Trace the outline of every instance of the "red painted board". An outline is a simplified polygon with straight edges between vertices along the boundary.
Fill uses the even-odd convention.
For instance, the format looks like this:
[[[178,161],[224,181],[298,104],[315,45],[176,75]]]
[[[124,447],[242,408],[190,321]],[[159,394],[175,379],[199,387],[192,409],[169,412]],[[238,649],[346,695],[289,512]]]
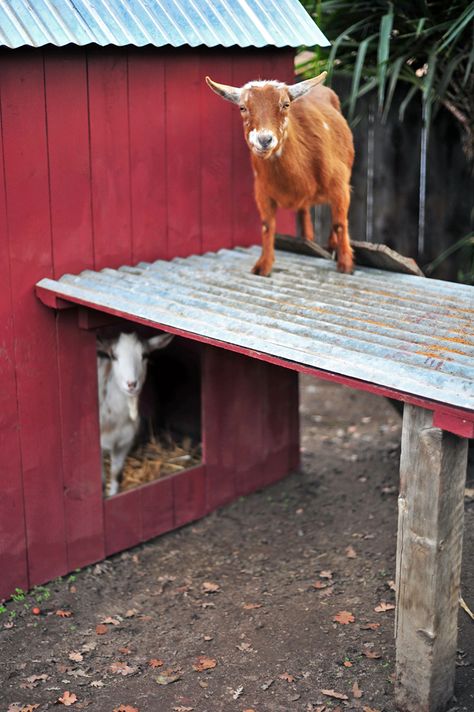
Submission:
[[[175,527],[179,527],[204,516],[208,511],[206,504],[206,465],[201,465],[173,476],[171,480],[173,487],[175,522]]]
[[[59,312],[57,319],[58,337],[59,388],[61,411],[61,433],[64,480],[64,504],[66,519],[67,553],[69,571],[105,557],[101,467],[100,436],[98,410],[96,353],[95,333],[78,329],[77,314],[71,311]]]
[[[140,487],[141,499],[142,535],[143,542],[161,534],[170,531],[174,528],[174,514],[173,485],[172,481],[173,477],[169,477]]]
[[[51,222],[54,272],[57,277],[67,272],[72,273],[94,266],[92,224],[86,55],[83,49],[69,48],[59,53],[55,50],[45,51],[45,78],[49,158]],[[98,419],[95,336],[78,330],[77,314],[69,310],[60,312],[57,317],[57,338],[61,424],[62,459],[64,475],[64,500],[69,571],[104,557],[104,548]]]
[[[199,122],[196,115],[199,104],[202,78],[200,72],[195,50],[175,49],[166,61],[166,118],[167,172],[168,232],[168,257],[185,256],[201,252],[200,183],[199,179],[200,167]]]
[[[299,428],[298,389],[298,373],[269,364],[266,371],[266,387],[264,429],[264,441],[267,454],[266,477],[267,484],[284,476],[299,465]]]
[[[433,414],[433,426],[445,430],[461,437],[470,438],[474,438],[474,420],[470,420],[466,418],[457,417],[442,411],[443,410],[435,410]]]
[[[0,241],[0,272],[2,276],[2,287],[0,291],[0,461],[0,490],[2,494],[0,500],[0,599],[7,597],[14,591],[15,587],[28,588],[26,541],[24,518],[23,489],[19,432],[19,419],[15,373],[14,336],[10,276],[10,261],[6,213],[3,162],[3,141],[0,141],[0,235],[4,236]],[[0,107],[2,99],[0,82]]]
[[[235,361],[233,381],[236,408],[233,437],[230,445],[234,448],[236,467],[235,481],[237,495],[244,495],[263,487],[267,480],[267,475],[265,466],[267,455],[264,438],[264,420],[266,393],[266,364],[260,361],[236,355]]]
[[[168,51],[154,48],[132,48],[128,48],[128,75],[129,97],[131,200],[132,208],[132,263],[167,258],[168,254],[168,201],[167,188],[165,64],[170,56]]]
[[[237,395],[234,389],[234,368],[236,356],[231,352],[208,345],[204,350],[202,361],[203,366],[202,379],[202,421],[203,457],[207,470],[207,490],[206,497],[208,510],[210,511],[233,500],[236,494],[235,479],[236,464],[235,460],[236,454],[233,442],[237,411]]]
[[[67,558],[63,494],[55,314],[40,304],[35,295],[34,286],[37,281],[53,273],[51,239],[49,180],[48,169],[43,62],[43,54],[37,50],[19,50],[4,57],[2,64],[2,115],[9,243],[10,247],[12,300],[14,306],[15,350],[20,435],[30,584],[35,584],[62,574],[67,570]]]
[[[234,198],[233,191],[232,148],[233,135],[232,126],[232,117],[237,107],[217,96],[207,85],[205,81],[206,76],[223,83],[230,83],[232,74],[231,54],[228,49],[214,49],[202,50],[200,57],[200,135],[201,157],[200,161],[201,193],[202,252],[213,251],[232,246],[232,224],[231,219]]]
[[[84,50],[77,48],[65,48],[59,53],[56,48],[45,50],[45,79],[50,187],[51,219],[54,276],[58,278],[66,272],[74,274],[94,266],[93,251],[92,208],[89,149],[89,131],[86,54]]]
[[[253,179],[249,151],[244,137],[241,116],[237,106],[233,106],[232,145],[233,202],[231,215],[233,230],[233,246],[260,244],[261,240],[261,231],[259,214],[254,200]],[[240,86],[253,79],[263,78],[264,68],[264,53],[253,50],[235,50],[233,56],[232,81],[225,82],[236,86]]]
[[[115,267],[132,262],[130,175],[128,105],[128,69],[126,53],[121,48],[101,47],[87,50],[88,64],[88,75],[92,196],[95,268]]]
[[[142,495],[139,487],[113,496],[104,500],[105,546],[106,557],[132,547],[143,541],[143,534],[141,514],[142,507],[141,505]]]

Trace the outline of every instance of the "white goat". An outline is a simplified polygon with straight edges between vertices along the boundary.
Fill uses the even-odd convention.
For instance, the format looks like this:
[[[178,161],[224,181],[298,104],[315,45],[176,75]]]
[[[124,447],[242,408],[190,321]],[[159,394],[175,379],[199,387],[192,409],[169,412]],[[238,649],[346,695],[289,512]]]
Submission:
[[[118,492],[119,480],[126,458],[136,438],[140,423],[138,409],[139,398],[146,377],[148,356],[152,351],[163,348],[169,344],[174,335],[169,334],[161,334],[145,340],[140,338],[134,333],[121,333],[118,337],[108,340],[98,338],[97,351],[100,427],[100,441],[102,456],[106,453],[110,454],[110,480],[106,495],[111,496]],[[105,488],[105,473],[102,467],[102,477]]]

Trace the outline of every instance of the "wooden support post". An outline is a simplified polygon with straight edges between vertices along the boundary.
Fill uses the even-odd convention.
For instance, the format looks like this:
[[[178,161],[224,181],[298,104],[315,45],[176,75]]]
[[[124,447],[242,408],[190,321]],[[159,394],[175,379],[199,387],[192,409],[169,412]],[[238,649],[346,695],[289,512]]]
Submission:
[[[454,683],[462,544],[464,492],[467,463],[467,440],[432,426],[432,412],[416,406],[405,405],[402,440],[397,559],[396,678],[396,705],[401,712],[442,712],[453,693]]]

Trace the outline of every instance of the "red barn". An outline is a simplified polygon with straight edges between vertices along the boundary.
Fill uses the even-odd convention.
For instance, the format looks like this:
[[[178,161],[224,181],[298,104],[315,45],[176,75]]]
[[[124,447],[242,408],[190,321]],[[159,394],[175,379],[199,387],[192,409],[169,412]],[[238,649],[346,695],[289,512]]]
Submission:
[[[237,111],[211,93],[202,79],[209,74],[219,81],[237,84],[262,76],[292,81],[294,49],[301,44],[327,43],[297,0],[248,0],[237,5],[229,0],[167,3],[138,2],[62,0],[61,4],[19,0],[0,6],[0,106],[1,110],[0,303],[0,596],[7,596],[17,587],[28,588],[195,519],[223,503],[286,474],[298,461],[297,374],[205,345],[196,346],[191,358],[198,363],[203,465],[106,500],[102,498],[94,330],[90,318],[80,326],[76,309],[53,312],[35,297],[35,283],[43,277],[204,252],[260,241],[249,162]],[[186,363],[186,344],[177,342],[174,353]],[[230,425],[229,410],[240,424],[238,433]]]

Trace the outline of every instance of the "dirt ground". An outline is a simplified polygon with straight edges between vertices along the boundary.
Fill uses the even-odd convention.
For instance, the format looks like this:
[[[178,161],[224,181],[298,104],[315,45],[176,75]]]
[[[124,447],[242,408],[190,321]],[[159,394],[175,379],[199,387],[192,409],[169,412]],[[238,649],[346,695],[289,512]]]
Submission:
[[[394,604],[398,469],[401,420],[390,404],[382,399],[306,378],[302,380],[302,469],[280,483],[234,503],[200,521],[26,594],[20,592],[0,610],[0,712],[58,709],[133,712],[330,712],[395,712],[393,697],[394,647],[394,609],[377,611],[381,603]],[[474,624],[461,609],[454,712],[474,712]],[[474,501],[467,500],[462,593],[467,603],[474,609]]]

